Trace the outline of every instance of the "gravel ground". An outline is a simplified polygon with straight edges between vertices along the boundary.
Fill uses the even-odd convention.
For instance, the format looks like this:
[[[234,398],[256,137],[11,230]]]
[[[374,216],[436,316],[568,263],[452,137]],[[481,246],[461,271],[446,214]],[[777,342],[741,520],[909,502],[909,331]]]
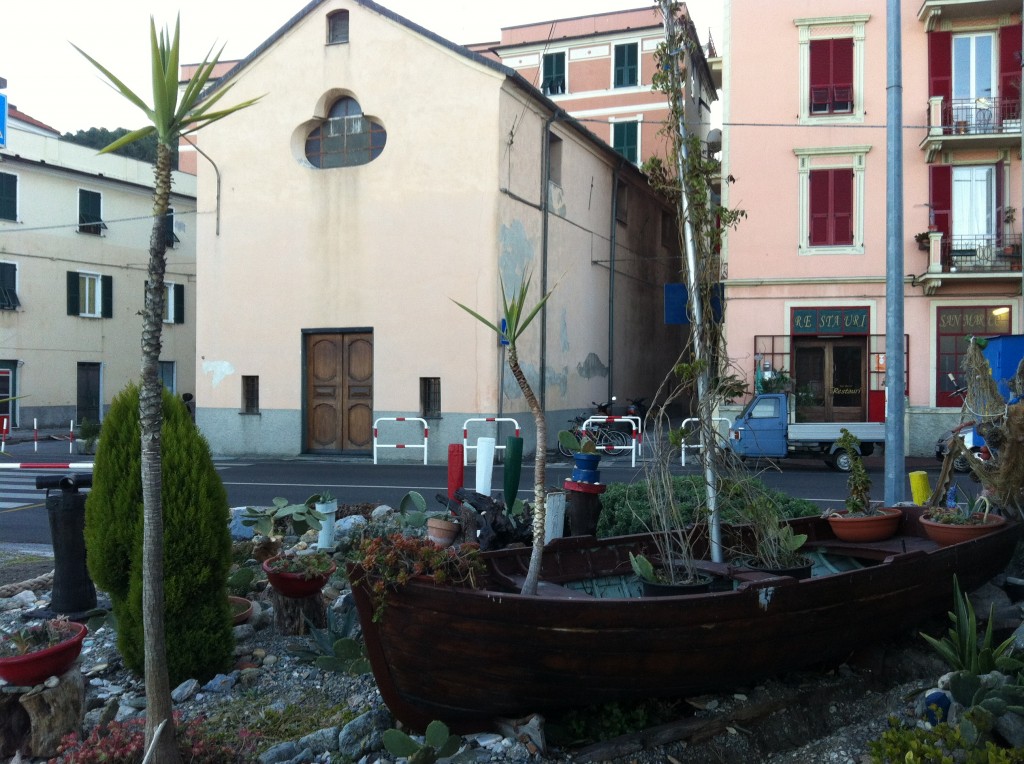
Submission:
[[[554,750],[533,756],[533,760],[574,762],[605,761],[617,764],[644,764],[656,762],[814,762],[865,763],[868,742],[881,734],[890,715],[903,716],[913,704],[909,698],[943,672],[940,664],[909,639],[872,648],[836,670],[802,673],[730,693],[689,700],[699,709],[689,723],[700,723],[706,728],[696,739],[660,744],[649,734],[647,740],[635,735],[588,749]],[[292,656],[287,647],[296,639],[280,637],[273,630],[268,601],[256,597],[257,613],[236,631],[238,669],[233,686],[222,691],[200,688],[174,706],[186,717],[240,714],[239,703],[280,710],[290,705],[346,709],[351,716],[382,705],[371,675],[353,678],[323,671]],[[103,714],[124,718],[139,714],[145,695],[143,683],[123,668],[111,628],[104,627],[88,635],[80,663],[87,682],[87,729],[96,725]],[[480,749],[474,738],[466,742],[481,761],[522,762],[532,757],[512,739],[491,739],[497,750]],[[0,627],[7,628],[21,622],[21,609],[0,613]],[[366,762],[389,759],[386,753],[371,754]],[[41,591],[33,606],[46,603],[48,592]],[[314,726],[298,734],[314,733]],[[331,761],[326,755],[316,761]]]

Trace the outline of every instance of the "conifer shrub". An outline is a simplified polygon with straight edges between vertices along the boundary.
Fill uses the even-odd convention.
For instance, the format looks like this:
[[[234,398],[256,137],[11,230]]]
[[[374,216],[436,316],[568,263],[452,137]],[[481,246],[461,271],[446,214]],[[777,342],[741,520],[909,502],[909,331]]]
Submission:
[[[232,556],[227,495],[213,465],[208,444],[194,424],[185,404],[165,390],[163,398],[162,458],[162,492],[164,527],[165,640],[170,681],[173,686],[190,677],[205,681],[231,665],[234,645],[226,586]],[[144,674],[144,652],[142,598],[142,556],[143,510],[138,408],[139,388],[131,384],[115,398],[105,421],[103,437],[95,461],[93,486],[86,503],[86,539],[89,570],[96,584],[110,595],[118,626],[118,647],[129,670]]]

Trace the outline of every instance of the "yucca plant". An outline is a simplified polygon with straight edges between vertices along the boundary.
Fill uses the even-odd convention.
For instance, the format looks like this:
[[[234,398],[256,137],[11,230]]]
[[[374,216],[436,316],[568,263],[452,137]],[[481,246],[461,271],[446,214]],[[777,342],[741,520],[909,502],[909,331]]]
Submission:
[[[144,532],[142,553],[144,573],[143,602],[146,655],[146,741],[154,764],[181,762],[175,739],[164,636],[163,514],[161,492],[162,383],[158,372],[165,296],[164,276],[166,267],[166,220],[172,181],[171,158],[181,138],[253,104],[258,98],[214,110],[214,106],[230,91],[230,85],[208,96],[204,92],[216,68],[222,48],[211,58],[212,48],[184,89],[179,92],[180,16],[177,20],[172,38],[166,26],[158,36],[155,21],[151,16],[150,29],[153,102],[151,106],[88,53],[74,46],[109,82],[119,93],[143,112],[150,124],[128,133],[99,152],[108,153],[137,140],[155,134],[157,139],[157,160],[154,170],[153,221],[149,244],[149,260],[143,312],[142,349],[142,380],[139,405],[141,434]],[[168,729],[154,741],[158,727],[166,720]]]
[[[545,515],[546,453],[546,424],[544,412],[519,363],[517,342],[547,302],[553,290],[548,292],[531,308],[526,308],[532,275],[526,272],[518,289],[510,294],[506,291],[503,280],[499,278],[506,328],[504,332],[495,324],[467,306],[454,300],[452,301],[508,342],[508,365],[526,400],[535,421],[536,440],[534,480],[533,540],[530,564],[521,592],[525,595],[536,595],[539,578],[540,565],[544,543]]]

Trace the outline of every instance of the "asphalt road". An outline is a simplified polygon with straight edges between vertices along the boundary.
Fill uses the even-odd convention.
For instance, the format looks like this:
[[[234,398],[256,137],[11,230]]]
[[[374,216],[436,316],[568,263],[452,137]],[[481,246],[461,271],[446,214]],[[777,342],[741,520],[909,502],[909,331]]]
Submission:
[[[268,505],[279,495],[294,503],[304,501],[309,495],[328,488],[342,503],[386,503],[396,507],[408,490],[417,490],[427,498],[428,507],[439,506],[434,497],[447,491],[447,467],[440,465],[425,466],[418,463],[372,465],[372,458],[295,457],[279,459],[216,458],[215,464],[227,490],[230,506]],[[36,474],[64,475],[70,470],[0,469],[0,544],[50,544],[50,538],[44,491],[34,489]],[[767,485],[792,495],[814,501],[824,506],[841,504],[846,494],[846,475],[832,470],[821,461],[795,460],[782,462],[782,472],[766,461],[750,465]],[[8,444],[0,459],[0,464],[90,461],[91,457],[69,454],[67,442],[33,443]],[[642,467],[631,467],[629,456],[602,459],[600,467],[603,482],[628,482],[642,475]],[[556,454],[550,458],[545,481],[549,486],[560,486],[571,473],[571,463]],[[884,463],[879,456],[864,460],[874,483],[872,495],[880,500],[884,491]],[[519,496],[527,500],[532,495],[533,473],[531,461],[523,466]],[[939,463],[933,460],[908,460],[908,470],[926,469],[933,483],[938,473]],[[504,468],[496,466],[490,483],[495,492],[502,491]],[[476,469],[472,464],[465,469],[464,486],[476,487]],[[693,464],[673,469],[681,474],[695,471]]]

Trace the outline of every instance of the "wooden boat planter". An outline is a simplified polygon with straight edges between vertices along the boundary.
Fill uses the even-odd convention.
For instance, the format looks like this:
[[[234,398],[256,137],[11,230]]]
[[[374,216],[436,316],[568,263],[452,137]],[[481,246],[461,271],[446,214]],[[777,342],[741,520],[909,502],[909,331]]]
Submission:
[[[651,554],[655,551],[649,535],[612,538],[574,537],[556,540],[545,549],[538,597],[518,594],[529,560],[529,549],[484,553],[488,568],[487,589],[446,587],[418,580],[388,595],[387,609],[379,623],[372,623],[374,607],[360,567],[348,567],[373,672],[384,700],[399,721],[419,731],[438,718],[458,733],[490,729],[497,717],[517,718],[533,712],[548,713],[603,703],[686,696],[747,685],[787,671],[842,662],[853,650],[948,611],[954,574],[966,591],[977,587],[1006,568],[1021,531],[1014,522],[973,541],[942,547],[923,536],[917,508],[907,510],[898,535],[876,543],[840,542],[821,517],[792,521],[797,531],[810,536],[806,547],[821,563],[814,577],[803,581],[704,561],[698,567],[732,581],[732,590],[657,598],[594,596],[578,589],[582,581],[612,581],[630,577],[629,552]]]

